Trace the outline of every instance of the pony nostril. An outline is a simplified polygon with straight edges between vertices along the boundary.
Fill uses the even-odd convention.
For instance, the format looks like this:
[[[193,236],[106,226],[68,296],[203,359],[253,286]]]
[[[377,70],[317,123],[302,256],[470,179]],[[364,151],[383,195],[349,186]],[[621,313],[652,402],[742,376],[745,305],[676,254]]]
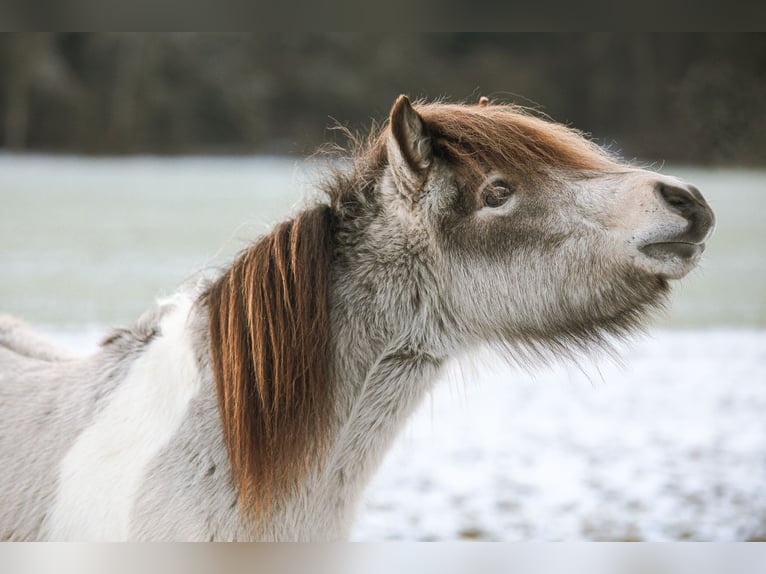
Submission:
[[[696,243],[704,241],[711,232],[715,224],[715,216],[699,190],[693,186],[683,186],[664,183],[658,183],[656,190],[666,208],[684,218],[689,223],[682,235],[676,238],[679,241],[686,241]]]
[[[682,187],[670,185],[664,183],[660,183],[658,189],[659,194],[667,205],[672,209],[686,215],[698,204],[692,191]]]

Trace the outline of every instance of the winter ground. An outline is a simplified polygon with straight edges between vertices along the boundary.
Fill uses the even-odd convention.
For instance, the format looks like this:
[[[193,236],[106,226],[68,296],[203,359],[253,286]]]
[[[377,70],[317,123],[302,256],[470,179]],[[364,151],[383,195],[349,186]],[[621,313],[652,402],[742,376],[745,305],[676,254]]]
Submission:
[[[621,350],[621,365],[608,358],[529,373],[507,367],[488,353],[461,369],[454,363],[399,439],[368,490],[353,535],[353,540],[652,540],[746,540],[766,537],[766,331],[736,330],[684,331],[659,330]],[[83,352],[94,348],[101,330],[48,331],[60,342]]]
[[[454,369],[396,446],[368,491],[365,509],[354,532],[357,540],[401,539],[412,540],[477,539],[504,540],[747,540],[766,536],[766,332],[723,331],[691,332],[660,331],[625,352],[622,367],[608,361],[584,366],[584,372],[572,366],[542,371],[534,376],[500,366],[478,368],[463,385]]]

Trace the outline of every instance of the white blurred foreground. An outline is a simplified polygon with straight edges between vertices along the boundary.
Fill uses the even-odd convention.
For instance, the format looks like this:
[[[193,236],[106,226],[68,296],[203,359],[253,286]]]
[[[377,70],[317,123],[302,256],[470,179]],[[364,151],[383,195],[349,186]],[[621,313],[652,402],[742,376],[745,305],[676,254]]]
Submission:
[[[458,385],[443,384],[435,393],[432,410],[423,409],[368,491],[368,505],[357,525],[356,538],[539,540],[743,540],[766,535],[766,332],[711,331],[707,332],[657,332],[624,355],[625,368],[602,362],[599,369],[586,365],[584,374],[571,366],[533,375],[488,368],[473,375],[464,392]]]
[[[493,362],[464,369],[453,366],[404,432],[369,488],[353,536],[354,540],[444,540],[467,539],[498,540],[742,540],[766,538],[766,331],[660,331],[624,350],[622,367],[609,360],[583,364],[582,370],[570,365],[538,371],[533,375]],[[95,347],[100,329],[49,332],[59,341],[85,352]]]

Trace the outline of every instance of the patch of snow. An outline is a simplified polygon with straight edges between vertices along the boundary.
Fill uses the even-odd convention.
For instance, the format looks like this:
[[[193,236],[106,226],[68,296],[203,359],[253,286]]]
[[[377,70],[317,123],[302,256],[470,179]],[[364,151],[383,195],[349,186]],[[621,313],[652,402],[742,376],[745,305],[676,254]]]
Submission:
[[[766,538],[766,331],[715,330],[707,331],[658,331],[621,352],[621,366],[610,360],[526,372],[483,357],[468,366],[452,364],[430,398],[409,423],[366,492],[365,503],[353,532],[353,540],[618,540],[695,540],[728,541]],[[47,331],[57,342],[85,353],[94,350],[104,331],[94,328]]]
[[[412,420],[367,491],[366,504],[353,532],[356,540],[404,539],[409,540],[485,539],[490,540],[746,540],[766,537],[766,331],[659,331],[622,353],[622,367],[608,361],[582,367],[560,366],[532,374],[498,365],[462,370],[453,364],[430,401]],[[466,374],[464,391],[455,382]]]

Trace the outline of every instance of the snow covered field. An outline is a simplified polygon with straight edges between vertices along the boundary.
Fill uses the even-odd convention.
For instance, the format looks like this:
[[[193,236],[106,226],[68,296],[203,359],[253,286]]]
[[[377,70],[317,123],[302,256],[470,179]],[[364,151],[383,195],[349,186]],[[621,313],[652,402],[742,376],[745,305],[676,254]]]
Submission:
[[[352,537],[356,540],[579,540],[766,540],[766,259],[762,251],[766,241],[766,172],[740,170],[666,169],[699,185],[719,218],[701,269],[676,286],[671,310],[648,335],[621,351],[622,366],[606,358],[526,373],[503,365],[495,356],[483,355],[461,371],[454,364],[401,436],[368,490]],[[0,157],[0,311],[23,316],[64,344],[84,352],[94,347],[107,325],[126,324],[184,279],[205,267],[216,266],[290,210],[304,192],[295,162],[275,159],[164,160],[143,158],[128,161]]]
[[[462,374],[454,369],[436,390],[431,404],[420,410],[368,491],[367,502],[354,534],[357,540],[403,539],[416,540],[484,539],[495,540],[742,540],[766,537],[766,332],[716,331],[659,331],[623,352],[623,367],[609,361],[549,369],[532,375],[500,365],[478,367],[461,383]]]
[[[622,348],[621,365],[606,358],[527,373],[507,366],[489,354],[463,366],[452,364],[433,394],[405,430],[369,488],[353,534],[354,541],[472,539],[514,541],[547,540],[766,540],[766,330],[659,331]],[[101,330],[92,328],[75,331],[48,330],[55,340],[83,353],[95,348]]]

